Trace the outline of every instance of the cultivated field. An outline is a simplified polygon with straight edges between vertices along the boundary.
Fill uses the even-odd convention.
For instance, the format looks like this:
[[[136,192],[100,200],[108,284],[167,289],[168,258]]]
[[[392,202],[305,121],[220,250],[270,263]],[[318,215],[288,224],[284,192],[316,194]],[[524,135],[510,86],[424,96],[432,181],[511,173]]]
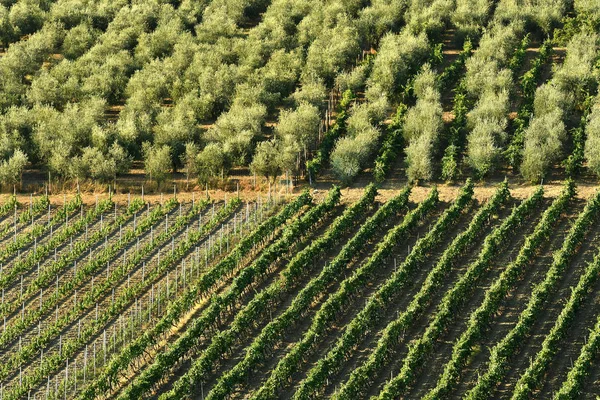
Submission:
[[[595,0],[0,0],[0,371],[0,399],[336,399],[469,399],[597,399],[600,394],[600,195],[600,4]]]
[[[356,200],[345,199],[335,187],[318,201],[306,192],[278,205],[264,199],[245,203],[234,197],[225,203],[197,196],[192,203],[165,197],[162,204],[151,204],[136,198],[119,205],[105,198],[84,207],[79,196],[56,208],[42,195],[26,205],[11,201],[2,206],[2,332],[0,336],[2,398],[254,398],[418,398],[559,398],[592,398],[600,391],[600,369],[597,357],[600,290],[599,220],[600,194],[578,197],[574,184],[566,184],[557,195],[548,196],[542,187],[532,189],[526,197],[515,197],[503,182],[488,197],[475,199],[473,183],[467,182],[451,201],[441,201],[436,187],[414,202],[410,186],[383,200],[372,185]]]

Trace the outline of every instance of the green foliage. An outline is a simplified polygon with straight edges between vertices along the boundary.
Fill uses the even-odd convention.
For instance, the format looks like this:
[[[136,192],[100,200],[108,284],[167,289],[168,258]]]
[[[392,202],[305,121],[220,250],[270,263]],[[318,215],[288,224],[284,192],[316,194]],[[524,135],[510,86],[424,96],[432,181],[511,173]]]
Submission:
[[[375,348],[369,355],[366,361],[353,371],[348,379],[335,396],[335,400],[358,398],[362,397],[374,377],[380,370],[394,360],[395,347],[402,339],[402,333],[409,326],[424,312],[431,303],[432,295],[441,288],[443,280],[457,263],[461,254],[468,249],[472,248],[478,236],[483,230],[490,217],[497,213],[501,206],[511,197],[505,182],[472,219],[467,228],[456,237],[446,249],[437,263],[430,271],[420,289],[404,312],[400,314],[384,328]],[[468,191],[472,190],[472,186],[467,185],[460,191],[464,203],[469,201]],[[457,200],[452,207],[459,210],[459,204]],[[417,253],[412,259],[418,260]],[[385,285],[392,286],[391,280]],[[375,297],[370,301],[375,304]],[[430,240],[435,237],[431,235]]]
[[[208,307],[204,309],[201,315],[194,319],[193,324],[179,337],[175,343],[141,374],[133,382],[122,394],[120,398],[138,398],[146,393],[160,376],[183,356],[194,344],[202,332],[214,324],[223,309],[235,303],[242,293],[249,288],[256,278],[268,271],[274,261],[298,243],[308,230],[313,229],[320,220],[339,202],[340,194],[339,188],[334,187],[329,193],[326,199],[286,225],[279,238],[261,252],[260,256],[238,274],[226,291],[215,296]],[[194,365],[185,379],[179,380],[173,390],[165,394],[162,398],[179,399],[183,394],[192,392],[197,372],[205,366],[199,363]]]
[[[459,35],[463,37],[475,37],[484,26],[488,18],[492,4],[489,0],[456,0],[456,9],[451,13],[451,18],[452,25],[457,27]]]
[[[317,107],[308,103],[301,103],[295,110],[282,110],[280,114],[278,124],[276,128],[276,132],[280,137],[285,138],[289,141],[297,143],[299,148],[304,148],[312,146],[316,142],[318,135],[321,122],[321,117]]]
[[[163,109],[157,117],[157,124],[155,128],[154,140],[156,145],[167,145],[171,148],[172,164],[175,169],[180,166],[180,157],[185,151],[185,147],[184,143],[191,141],[197,140],[200,132],[198,125],[199,120],[197,110],[199,109],[198,105],[200,101],[194,93],[189,93],[182,98],[172,107]]]
[[[347,136],[340,139],[336,144],[331,154],[331,164],[334,174],[345,184],[349,184],[358,174],[364,167],[372,156],[378,142],[380,131],[374,124],[376,115],[372,113],[373,109],[368,106],[368,104],[363,103],[355,105],[352,109],[350,117],[346,121]]]
[[[354,93],[360,90],[363,90],[366,84],[366,81],[369,73],[370,65],[365,63],[361,63],[350,71],[341,73],[337,75],[336,80],[336,85],[342,93],[348,90]]]
[[[328,376],[339,371],[343,363],[354,351],[357,345],[370,329],[381,321],[382,309],[386,309],[386,304],[391,304],[397,294],[401,292],[410,282],[410,278],[417,268],[424,263],[429,249],[444,239],[448,230],[455,225],[462,212],[471,201],[473,193],[473,183],[469,181],[462,189],[454,202],[436,221],[424,237],[419,239],[415,244],[407,257],[394,272],[366,301],[365,307],[346,325],[340,337],[326,355],[320,359],[309,371],[306,377],[300,384],[293,397],[295,400],[316,397],[321,393],[321,388],[325,383]]]
[[[403,132],[402,128],[404,121],[404,117],[408,107],[405,104],[401,103],[398,107],[392,123],[387,128],[387,132],[375,162],[373,173],[375,181],[379,183],[383,182],[387,173],[391,168],[393,162],[401,151],[403,140]]]
[[[69,59],[75,59],[81,57],[84,53],[90,49],[97,39],[99,35],[99,31],[91,27],[89,23],[84,22],[67,31],[62,46],[62,54]]]
[[[467,158],[470,165],[480,177],[482,177],[492,172],[496,167],[500,161],[502,148],[506,138],[507,115],[509,110],[509,97],[507,92],[501,92],[497,94],[489,92],[485,92],[478,101],[472,111],[467,114],[467,125],[470,130],[467,138],[468,142],[467,147]]]
[[[519,316],[519,319],[507,335],[490,350],[490,356],[487,368],[479,378],[476,385],[467,393],[466,398],[470,400],[481,399],[488,399],[492,394],[497,383],[505,377],[509,369],[512,356],[518,351],[526,336],[531,333],[532,325],[544,312],[542,307],[550,296],[554,294],[562,277],[576,253],[585,239],[588,230],[597,220],[597,214],[600,207],[600,196],[597,192],[587,203],[584,209],[571,226],[567,235],[564,239],[561,247],[553,254],[552,263],[548,269],[544,278],[532,288],[529,300],[525,308]]]
[[[325,134],[317,151],[314,157],[306,162],[306,167],[309,175],[309,179],[316,179],[316,176],[324,165],[329,159],[331,153],[339,137],[344,133],[346,128],[347,110],[351,103],[355,97],[354,92],[347,90],[342,94],[342,98],[338,105],[338,111],[335,123]]]
[[[209,143],[197,154],[195,159],[194,168],[197,174],[199,183],[204,184],[209,183],[217,177],[223,176],[229,166],[227,155],[219,144],[215,143]]]
[[[588,117],[588,119],[585,128],[585,133],[587,137],[585,141],[585,147],[584,154],[589,169],[596,175],[600,175],[600,105],[597,101]]]
[[[523,152],[523,160],[520,171],[525,179],[532,182],[539,182],[545,175],[548,170],[561,157],[562,144],[566,137],[565,125],[562,121],[561,116],[558,112],[554,112],[540,116],[535,116],[531,121],[529,126],[525,131],[525,142]]]
[[[411,73],[416,72],[420,66],[422,62],[426,60],[430,52],[429,44],[426,35],[422,33],[416,36],[407,31],[397,34],[387,34],[381,40],[378,54],[373,63],[373,70],[368,82],[368,85],[378,84],[386,95],[391,98],[400,91],[401,85],[405,83]]]
[[[278,392],[297,370],[302,361],[318,342],[318,338],[330,329],[336,319],[358,289],[371,280],[374,273],[388,257],[394,248],[415,226],[418,220],[426,216],[438,202],[438,193],[436,187],[430,191],[427,198],[421,202],[417,208],[407,213],[400,224],[396,225],[387,232],[382,240],[377,245],[371,256],[356,269],[352,275],[343,281],[338,290],[329,296],[316,313],[309,328],[302,337],[285,355],[272,370],[268,378],[251,398],[255,400],[278,399]],[[405,191],[392,200],[395,204],[385,211],[388,218],[405,209],[409,189]],[[340,274],[327,268],[327,273]],[[352,244],[363,246],[365,241]],[[335,268],[341,268],[336,261]],[[371,225],[369,229],[375,229]]]
[[[281,158],[280,143],[275,140],[261,142],[257,145],[253,160],[250,166],[251,171],[259,176],[263,176],[270,182],[275,182],[276,178],[283,172]]]
[[[10,24],[12,25],[14,33],[16,37],[34,33],[42,27],[45,19],[45,13],[41,8],[38,1],[34,0],[20,0],[10,8],[9,17]]]
[[[143,152],[144,154],[144,165],[145,171],[148,175],[150,180],[155,181],[159,187],[166,181],[167,175],[171,169],[172,162],[171,161],[171,150],[168,145],[164,145],[160,146],[156,145],[150,145],[149,143],[145,143]]]
[[[222,222],[235,209],[240,206],[240,200],[236,198],[231,201],[216,214],[198,231],[191,234],[158,263],[156,267],[146,275],[146,279],[137,282],[118,296],[107,311],[96,320],[86,324],[81,335],[68,341],[63,347],[63,351],[55,354],[44,361],[40,369],[47,374],[52,372],[68,357],[72,356],[81,343],[98,334],[109,319],[121,314],[125,307],[149,289],[149,285],[157,278],[163,274],[193,248],[194,244]],[[26,347],[29,354],[33,354],[61,329],[66,325],[74,322],[74,318],[84,310],[91,307],[101,295],[107,295],[109,290],[118,282],[122,280],[146,256],[159,244],[164,245],[166,240],[190,222],[210,202],[208,201],[198,202],[188,214],[177,217],[169,229],[158,235],[143,247],[141,251],[133,254],[127,261],[124,268],[115,268],[107,279],[85,295],[77,305],[75,312],[62,317],[44,331],[42,336]],[[105,264],[107,260],[94,260],[78,271],[78,280],[89,274],[91,268],[97,268]],[[40,379],[40,375],[31,377],[26,384],[19,388],[13,395],[18,395],[19,391],[27,390],[29,385],[35,384]],[[62,292],[73,290],[72,281],[62,288]],[[166,206],[171,209],[178,203],[175,199],[171,199]],[[128,231],[129,239],[137,233],[135,229]],[[114,249],[105,249],[104,256]]]
[[[261,104],[257,104],[249,107],[237,106],[232,107],[228,112],[220,115],[213,127],[205,134],[205,138],[209,141],[219,143],[235,165],[243,165],[250,155],[252,142],[261,132],[266,115],[266,107]]]
[[[13,36],[13,29],[10,23],[9,14],[9,10],[2,4],[0,4],[0,43],[5,47],[7,47]]]
[[[494,18],[498,21],[504,22],[508,21],[521,20],[525,21],[529,24],[535,24],[546,33],[551,33],[554,27],[559,24],[568,8],[569,2],[565,0],[502,0],[498,3]]]
[[[144,350],[154,342],[163,333],[172,327],[172,323],[178,320],[188,308],[195,304],[197,297],[210,289],[223,277],[227,275],[236,268],[238,262],[256,246],[290,218],[302,207],[313,200],[309,195],[305,192],[288,204],[278,213],[268,219],[243,238],[228,255],[200,277],[197,283],[190,288],[184,295],[180,296],[158,323],[133,342],[124,347],[121,352],[112,358],[107,367],[82,394],[82,398],[88,398],[108,390],[114,380],[118,378],[120,372],[126,369],[135,358],[143,354]]]
[[[92,147],[87,147],[83,149],[81,156],[73,157],[70,175],[82,179],[88,178],[94,180],[102,182],[110,182],[117,178],[116,176],[127,172],[131,164],[131,159],[124,148],[119,145],[118,143],[114,142],[105,154],[100,148]]]
[[[594,327],[591,331],[589,337],[587,337],[579,355],[573,366],[569,371],[566,379],[554,397],[555,400],[567,400],[576,398],[584,395],[583,386],[586,378],[589,374],[595,357],[600,349],[600,316]]]
[[[540,48],[538,56],[533,60],[531,68],[524,73],[520,78],[520,84],[523,95],[523,101],[515,119],[513,121],[514,131],[510,143],[503,153],[503,155],[509,165],[515,170],[521,164],[523,152],[523,147],[525,139],[524,133],[529,123],[534,107],[535,96],[539,79],[543,68],[552,53],[552,42],[546,39]]]
[[[24,168],[28,162],[28,157],[22,150],[16,149],[11,157],[7,160],[3,160],[0,164],[0,182],[10,185],[17,184],[21,182],[21,178]]]
[[[454,2],[450,0],[417,0],[411,1],[405,17],[407,22],[408,27],[412,32],[417,34],[424,32],[431,36],[433,36],[441,33],[445,27],[455,6]]]
[[[540,189],[514,209],[508,218],[507,218],[486,237],[483,246],[476,259],[467,268],[465,272],[441,300],[433,317],[424,332],[409,349],[408,353],[403,360],[398,374],[385,384],[378,397],[380,400],[397,398],[406,392],[409,384],[413,382],[416,375],[416,371],[423,368],[425,359],[433,351],[434,345],[440,336],[454,320],[457,309],[462,306],[475,288],[477,283],[481,277],[491,266],[492,262],[513,236],[514,229],[523,224],[525,216],[530,215],[541,203],[544,190]]]
[[[255,365],[263,360],[266,350],[271,348],[302,314],[310,304],[311,300],[335,277],[334,271],[340,268],[343,262],[361,249],[356,240],[358,236],[366,237],[373,233],[373,227],[382,223],[386,214],[383,209],[390,209],[389,202],[376,211],[375,215],[360,226],[362,214],[372,207],[377,190],[374,185],[368,185],[361,199],[344,210],[343,214],[334,220],[325,233],[315,240],[300,252],[295,254],[281,275],[280,279],[272,284],[258,296],[253,299],[238,316],[235,325],[219,338],[214,339],[211,347],[234,342],[237,336],[248,327],[248,321],[259,316],[255,314],[264,314],[272,300],[285,290],[293,289],[304,274],[306,270],[315,268],[312,261],[315,257],[323,254],[328,246],[332,245],[340,235],[359,225],[359,232],[343,248],[337,257],[322,270],[318,277],[311,280],[292,301],[284,312],[265,326],[260,334],[246,350],[244,359],[220,378],[217,383],[207,395],[207,399],[224,397],[229,395],[235,384],[240,382],[245,378]],[[204,362],[205,366],[211,364]],[[221,351],[225,346],[221,346]]]
[[[294,99],[297,104],[306,103],[311,104],[319,108],[323,108],[324,101],[327,97],[327,90],[322,80],[316,79],[307,81],[305,80],[300,88],[299,88],[292,94],[292,98]]]
[[[405,150],[406,154],[407,174],[409,181],[426,180],[432,179],[434,175],[434,166],[435,152],[443,129],[442,110],[439,91],[437,89],[437,81],[431,71],[425,68],[415,80],[415,94],[418,94],[416,105],[406,112],[403,130],[404,139],[408,144]]]
[[[503,269],[499,276],[486,291],[484,299],[477,309],[470,314],[466,328],[458,339],[454,342],[451,359],[445,366],[444,370],[435,387],[428,392],[424,398],[428,400],[437,399],[448,394],[457,384],[462,376],[469,359],[474,353],[477,341],[484,337],[486,328],[492,321],[495,314],[499,312],[500,305],[510,291],[518,282],[543,244],[549,241],[559,219],[575,193],[575,187],[572,182],[568,182],[562,193],[554,200],[551,206],[544,211],[541,218],[531,234],[526,237],[525,242],[519,251],[516,259]]]
[[[329,83],[333,82],[337,73],[349,65],[360,51],[358,32],[349,21],[340,21],[332,28],[327,29],[314,40],[308,49],[303,75],[303,80],[307,80],[321,79]]]

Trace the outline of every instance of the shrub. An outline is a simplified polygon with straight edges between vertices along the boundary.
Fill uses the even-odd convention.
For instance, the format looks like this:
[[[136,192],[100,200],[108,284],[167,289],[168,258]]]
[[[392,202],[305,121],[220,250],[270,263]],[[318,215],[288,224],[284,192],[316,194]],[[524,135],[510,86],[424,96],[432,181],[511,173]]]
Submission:
[[[566,137],[565,126],[561,118],[561,114],[558,111],[535,117],[531,121],[529,126],[525,132],[525,138],[523,160],[521,168],[521,172],[524,178],[532,182],[536,182],[545,176],[546,171],[561,157],[562,144]]]
[[[99,35],[99,31],[93,28],[86,22],[84,22],[67,31],[62,46],[62,52],[65,57],[69,59],[75,59],[82,56],[95,42]]]
[[[151,145],[147,142],[145,142],[143,147],[144,161],[144,166],[146,174],[148,174],[150,180],[154,180],[159,187],[166,181],[167,175],[170,170],[171,163],[171,149],[166,145],[161,146]]]
[[[373,63],[373,70],[367,85],[379,84],[385,94],[390,97],[399,92],[401,85],[405,83],[410,73],[417,70],[421,63],[425,61],[429,55],[430,50],[428,41],[424,32],[417,36],[405,30],[401,33],[396,35],[391,33],[384,36],[381,40],[378,54]]]
[[[599,176],[600,176],[600,103],[597,102],[594,107],[593,111],[589,115],[585,130],[587,137],[585,144],[585,157],[587,161],[588,167],[592,172]]]

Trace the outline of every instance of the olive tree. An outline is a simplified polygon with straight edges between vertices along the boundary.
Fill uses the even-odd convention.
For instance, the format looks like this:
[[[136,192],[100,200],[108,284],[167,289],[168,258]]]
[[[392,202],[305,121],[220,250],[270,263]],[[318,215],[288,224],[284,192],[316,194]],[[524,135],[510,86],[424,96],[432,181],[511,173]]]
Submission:
[[[355,67],[351,70],[340,73],[336,78],[336,84],[340,91],[344,93],[347,89],[353,92],[356,92],[364,88],[366,81],[368,73],[368,64],[362,63]]]
[[[294,110],[283,110],[280,115],[276,131],[279,136],[289,138],[297,143],[306,153],[306,149],[316,141],[321,121],[318,109],[314,106],[307,103],[302,103]]]
[[[406,154],[407,176],[410,181],[428,180],[433,177],[434,169],[435,151],[443,129],[442,111],[439,89],[430,69],[426,65],[415,80],[415,91],[418,95],[416,104],[406,112],[404,123],[403,135],[405,140],[408,144],[405,150]]]
[[[214,125],[206,133],[205,138],[209,141],[216,142],[221,144],[225,152],[229,154],[233,163],[239,165],[244,163],[251,151],[251,145],[254,138],[260,134],[266,115],[266,106],[259,104],[250,107],[234,106],[226,113],[221,114]]]
[[[481,177],[482,177],[494,171],[500,159],[502,147],[500,147],[501,142],[498,138],[504,136],[504,131],[496,122],[488,120],[480,120],[475,126],[468,136],[467,155],[467,159],[469,164],[476,172]]]
[[[28,102],[32,105],[51,105],[58,109],[62,109],[69,102],[75,102],[81,99],[81,90],[79,78],[68,72],[73,66],[71,62],[67,60],[63,60],[51,70],[43,70],[36,78],[32,80],[31,84],[27,91],[26,96]]]
[[[197,175],[198,169],[196,160],[199,152],[199,147],[196,143],[192,142],[187,142],[185,145],[185,149],[184,153],[180,156],[180,160],[185,170],[186,176],[186,184],[190,184],[189,183],[190,178]]]
[[[62,54],[68,59],[75,59],[82,56],[86,51],[90,49],[98,37],[100,33],[97,29],[93,29],[88,22],[84,22],[67,31],[62,46]]]
[[[331,161],[333,172],[343,183],[348,184],[352,181],[365,166],[373,154],[377,146],[380,130],[374,124],[373,115],[370,108],[367,104],[353,106],[346,125],[347,131],[347,136],[339,140],[336,144],[331,154]]]
[[[429,34],[439,34],[444,28],[455,7],[454,1],[450,0],[415,0],[411,2],[406,14],[407,25],[412,32],[417,33],[425,32]]]
[[[365,38],[366,43],[375,43],[387,32],[394,31],[398,31],[401,24],[404,20],[407,2],[403,0],[371,0],[368,5],[359,12],[358,28],[361,33],[361,37]]]
[[[282,171],[280,159],[280,144],[275,140],[271,140],[258,143],[255,150],[253,159],[250,165],[250,168],[253,173],[260,176],[264,176],[270,184],[274,182],[279,175],[281,175]]]
[[[266,90],[272,93],[278,93],[282,98],[286,97],[292,93],[296,85],[300,72],[302,64],[302,57],[299,51],[286,52],[283,48],[274,52],[267,63],[259,72],[264,81]]]
[[[399,91],[401,85],[404,84],[411,71],[415,71],[429,56],[429,44],[425,33],[416,36],[406,30],[399,34],[386,34],[381,40],[378,56],[374,60],[372,73],[368,85],[379,84],[386,95],[390,98]]]
[[[595,0],[574,0],[574,7],[578,14],[588,13],[593,15],[600,16],[600,4]]]
[[[172,164],[175,170],[181,165],[180,160],[185,151],[185,143],[196,139],[199,133],[197,110],[196,104],[200,101],[195,94],[190,93],[179,101],[172,107],[163,109],[157,118],[157,124],[154,130],[154,140],[156,144],[161,145],[165,144],[171,146],[173,159]]]
[[[566,137],[566,130],[560,112],[554,112],[534,117],[525,132],[525,136],[523,160],[521,167],[521,172],[525,179],[534,182],[539,181],[553,164],[560,159],[562,148],[562,144]]]
[[[61,113],[56,110],[46,106],[35,106],[34,111],[38,120],[35,126],[32,137],[36,152],[42,161],[48,161],[52,171],[63,177],[70,177],[71,173],[69,158],[75,156],[85,147],[90,145],[93,132],[104,119],[105,102],[100,99],[92,98],[80,103],[69,103]]]
[[[433,178],[434,169],[433,158],[433,152],[436,142],[434,136],[428,133],[425,133],[411,140],[405,150],[406,154],[406,161],[407,167],[406,171],[407,177],[410,182],[421,180],[429,180]]]
[[[5,114],[0,116],[0,159],[6,159],[12,156],[16,151],[20,149],[28,153],[31,150],[29,141],[33,133],[34,127],[37,123],[36,117],[33,111],[26,107],[10,107]]]
[[[129,78],[129,74],[133,69],[133,60],[127,51],[124,50],[114,54],[109,55],[101,64],[97,64],[91,67],[89,76],[83,79],[81,91],[86,95],[100,97],[113,104],[121,100],[123,96],[123,92]]]
[[[333,82],[336,75],[353,61],[360,52],[360,44],[357,30],[350,21],[339,21],[333,28],[327,29],[313,41],[308,50],[306,61],[305,68],[302,74],[304,78],[317,79],[322,79],[326,82]]]
[[[156,145],[151,145],[147,142],[145,142],[143,147],[144,161],[144,167],[149,179],[155,181],[159,188],[166,180],[172,164],[171,161],[171,148],[167,145],[158,146]]]
[[[485,24],[490,10],[491,4],[488,0],[457,0],[455,9],[452,13],[451,18],[452,24],[457,27],[458,33],[464,37],[476,35]]]
[[[589,115],[585,130],[587,137],[585,145],[585,157],[587,161],[587,164],[590,170],[597,175],[600,176],[600,103],[597,102],[594,107],[593,111]]]
[[[9,20],[13,28],[13,30],[16,36],[20,36],[30,34],[35,32],[41,28],[45,19],[45,12],[40,7],[38,1],[32,0],[20,0],[10,8],[9,16]]]
[[[355,140],[354,138],[344,137],[337,141],[337,143],[331,155],[331,163],[332,169],[337,178],[341,180],[345,184],[349,184],[360,172],[362,168],[361,161],[364,157],[364,147],[362,141]]]
[[[218,177],[224,177],[225,173],[229,166],[227,155],[220,144],[216,143],[209,143],[200,151],[196,155],[194,167],[197,174],[199,183],[204,184],[211,182],[214,179]]]
[[[322,108],[324,104],[324,101],[327,97],[327,89],[324,84],[322,80],[314,80],[304,81],[300,87],[292,94],[292,98],[296,101],[297,104],[303,103],[303,102],[311,104],[317,107]]]
[[[12,155],[7,160],[3,160],[0,164],[0,182],[7,184],[19,184],[22,180],[22,173],[24,169],[28,162],[28,158],[26,154],[22,151],[20,149],[16,149]]]
[[[144,32],[140,35],[138,43],[135,50],[135,58],[138,63],[142,65],[156,58],[162,58],[171,54],[175,44],[183,31],[183,23],[179,17],[174,15],[170,19],[161,21],[159,25],[153,32],[149,33]]]
[[[14,35],[12,26],[10,22],[9,11],[4,5],[0,4],[0,42],[4,47],[8,47],[8,45],[12,39]]]
[[[509,103],[508,92],[502,91],[499,93],[489,92],[485,92],[476,104],[472,111],[467,114],[467,126],[470,131],[467,138],[467,159],[470,166],[475,170],[478,175],[482,177],[492,172],[499,161],[501,150],[506,138],[505,130],[508,122],[507,117],[509,109]]]

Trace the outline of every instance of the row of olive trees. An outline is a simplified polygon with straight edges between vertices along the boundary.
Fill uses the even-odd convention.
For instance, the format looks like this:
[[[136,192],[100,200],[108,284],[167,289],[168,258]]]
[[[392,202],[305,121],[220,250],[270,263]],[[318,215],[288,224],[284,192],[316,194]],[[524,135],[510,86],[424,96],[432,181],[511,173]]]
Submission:
[[[525,133],[524,155],[521,172],[525,178],[531,181],[537,181],[543,177],[552,165],[560,159],[566,138],[566,130],[565,121],[573,114],[576,105],[581,103],[588,94],[597,84],[597,72],[594,68],[600,43],[600,35],[592,32],[583,32],[574,36],[567,46],[567,53],[563,64],[555,68],[552,80],[548,83],[541,85],[536,91],[534,103],[534,115]]]
[[[112,124],[105,124],[104,111],[107,104],[120,98],[129,76],[137,65],[147,59],[160,55],[161,44],[147,38],[150,27],[160,25],[160,21],[170,21],[173,16],[173,6],[160,6],[158,2],[129,7],[126,2],[94,2],[81,9],[70,0],[52,3],[42,28],[25,40],[12,44],[0,62],[0,68],[5,78],[1,84],[4,94],[2,105],[7,112],[0,119],[0,145],[4,161],[17,149],[27,154],[29,160],[38,165],[47,166],[54,176],[65,178],[87,178],[104,181],[114,179],[116,175],[127,171],[131,158],[127,149],[129,144]],[[49,57],[56,52],[62,53],[66,58]],[[106,26],[106,32],[101,33],[102,26]]]
[[[346,136],[337,141],[331,155],[331,166],[336,177],[346,184],[351,182],[373,157],[378,147],[381,131],[381,124],[387,116],[390,108],[390,101],[397,98],[403,86],[421,63],[427,59],[430,49],[425,32],[415,35],[409,28],[405,28],[400,34],[386,34],[381,40],[379,49],[373,63],[371,72],[366,81],[365,103],[357,104],[350,110],[350,116],[346,123]],[[353,70],[355,88],[363,87],[366,77],[360,66]],[[352,85],[343,87],[352,89]],[[351,74],[346,79],[350,80]]]
[[[566,0],[500,0],[497,5],[495,13],[495,19],[500,22],[504,23],[521,19],[525,20],[527,24],[540,27],[545,33],[550,34],[555,26],[559,25],[569,6],[570,1]]]
[[[586,124],[585,131],[587,137],[584,149],[584,154],[589,169],[600,177],[600,93],[596,98]],[[575,0],[575,8],[579,14],[585,14],[598,23],[600,23],[600,3],[593,0]],[[600,82],[600,76],[597,76],[597,81]]]
[[[426,63],[414,80],[414,94],[417,99],[415,106],[410,108],[406,113],[403,132],[404,138],[407,145],[405,150],[407,168],[406,173],[409,181],[430,180],[434,176],[436,153],[443,129],[442,108],[440,94],[435,73]]]
[[[588,168],[597,175],[600,176],[600,96],[597,96],[591,112],[588,117],[588,120],[586,124],[585,131],[587,136],[585,144],[585,158],[587,161]]]
[[[496,23],[491,26],[481,38],[478,50],[466,61],[466,72],[463,84],[469,97],[476,103],[473,108],[467,115],[467,162],[478,176],[482,177],[492,172],[501,161],[501,153],[506,140],[506,130],[508,122],[509,102],[509,95],[514,89],[512,74],[508,66],[508,62],[519,43],[524,33],[524,24],[519,18],[508,25]]]

